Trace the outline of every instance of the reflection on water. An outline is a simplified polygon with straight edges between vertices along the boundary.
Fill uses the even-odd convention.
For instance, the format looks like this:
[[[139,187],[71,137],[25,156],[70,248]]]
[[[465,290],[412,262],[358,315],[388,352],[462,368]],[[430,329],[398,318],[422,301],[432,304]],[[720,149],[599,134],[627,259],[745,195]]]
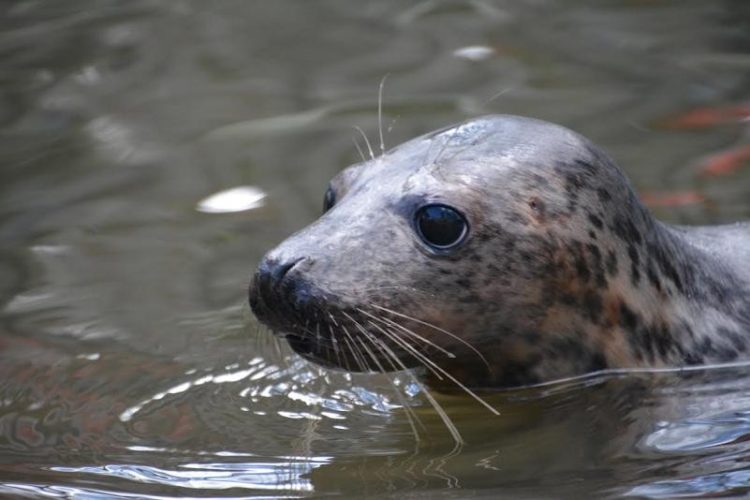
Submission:
[[[265,250],[316,217],[329,177],[368,151],[358,126],[378,150],[378,86],[386,73],[382,119],[386,146],[483,112],[507,112],[536,116],[573,127],[603,145],[623,165],[660,217],[679,223],[706,223],[750,218],[747,107],[750,14],[746,1],[501,1],[345,2],[239,2],[78,0],[65,2],[23,1],[0,6],[0,412],[0,496],[110,498],[307,496],[453,498],[624,496],[651,497],[743,495],[750,493],[747,462],[750,455],[750,368],[740,366],[686,373],[637,373],[595,377],[538,388],[482,395],[500,413],[498,417],[462,393],[432,394],[465,441],[460,446],[412,375],[355,375],[323,370],[299,359],[255,324],[245,303],[250,273]]]

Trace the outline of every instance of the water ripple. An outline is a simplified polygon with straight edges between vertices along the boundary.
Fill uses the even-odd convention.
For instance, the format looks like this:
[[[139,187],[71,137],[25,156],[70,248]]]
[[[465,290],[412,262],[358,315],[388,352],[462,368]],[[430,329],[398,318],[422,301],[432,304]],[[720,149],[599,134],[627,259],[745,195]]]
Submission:
[[[200,490],[217,490],[234,489],[297,492],[302,493],[312,491],[312,484],[304,476],[316,468],[330,461],[327,457],[301,458],[290,460],[263,461],[235,463],[186,463],[172,469],[143,465],[119,464],[111,464],[99,466],[82,466],[78,467],[58,466],[50,467],[51,471],[73,474],[85,474],[110,477],[137,482]]]
[[[714,496],[747,495],[750,490],[750,470],[745,469],[699,476],[684,479],[660,481],[645,485],[635,487],[626,493],[627,496],[633,496],[653,498],[665,498]]]

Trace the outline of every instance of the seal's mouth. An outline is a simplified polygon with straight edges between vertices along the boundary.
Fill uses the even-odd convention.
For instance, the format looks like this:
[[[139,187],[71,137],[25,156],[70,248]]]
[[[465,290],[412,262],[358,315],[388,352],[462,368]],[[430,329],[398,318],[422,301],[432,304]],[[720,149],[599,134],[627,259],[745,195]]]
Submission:
[[[306,359],[328,368],[340,369],[352,372],[376,372],[395,371],[420,365],[414,353],[418,350],[402,338],[405,334],[383,320],[378,320],[379,312],[343,302],[340,297],[324,292],[298,276],[288,276],[278,283],[269,283],[257,272],[248,292],[249,304],[257,319],[278,336],[285,338],[292,350]],[[430,354],[421,346],[419,355],[426,356]]]

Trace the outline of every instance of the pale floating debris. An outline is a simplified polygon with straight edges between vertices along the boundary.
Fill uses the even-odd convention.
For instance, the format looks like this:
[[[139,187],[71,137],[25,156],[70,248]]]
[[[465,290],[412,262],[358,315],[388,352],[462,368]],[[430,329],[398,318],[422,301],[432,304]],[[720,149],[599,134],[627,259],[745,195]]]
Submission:
[[[95,361],[100,359],[100,353],[93,353],[91,354],[80,354],[75,357],[78,359],[82,359],[91,361]]]
[[[245,211],[258,208],[263,206],[266,195],[261,189],[253,186],[240,186],[219,192],[207,197],[199,202],[196,208],[199,211],[205,213],[229,213]]]
[[[49,255],[54,256],[66,254],[70,251],[70,247],[66,245],[36,245],[31,247],[31,251],[39,255]]]
[[[460,48],[453,51],[453,56],[473,61],[481,61],[490,58],[495,54],[495,50],[493,48],[486,46],[469,46]]]
[[[319,122],[332,112],[334,108],[317,108],[311,110],[290,114],[233,123],[219,127],[209,132],[206,137],[210,139],[247,139],[267,136],[302,129]]]

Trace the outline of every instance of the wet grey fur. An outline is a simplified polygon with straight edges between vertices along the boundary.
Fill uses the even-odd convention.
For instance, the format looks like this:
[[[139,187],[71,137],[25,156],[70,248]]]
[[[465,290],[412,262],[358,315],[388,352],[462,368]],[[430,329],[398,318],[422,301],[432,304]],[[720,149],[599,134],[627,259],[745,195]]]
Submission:
[[[609,368],[676,366],[728,362],[748,357],[750,344],[750,223],[710,227],[673,227],[655,220],[639,201],[626,177],[607,155],[582,136],[557,125],[517,116],[486,116],[416,138],[372,160],[347,168],[330,182],[337,203],[317,221],[287,239],[264,257],[250,290],[250,304],[260,319],[288,339],[299,353],[325,365],[362,370],[392,369],[425,364],[423,359],[384,333],[397,331],[415,349],[467,385],[491,387],[526,385]],[[450,205],[465,215],[470,227],[467,241],[455,252],[437,252],[421,241],[414,228],[414,211],[429,202]],[[409,336],[387,321],[402,325],[419,336]],[[381,307],[418,319],[408,320]]]

